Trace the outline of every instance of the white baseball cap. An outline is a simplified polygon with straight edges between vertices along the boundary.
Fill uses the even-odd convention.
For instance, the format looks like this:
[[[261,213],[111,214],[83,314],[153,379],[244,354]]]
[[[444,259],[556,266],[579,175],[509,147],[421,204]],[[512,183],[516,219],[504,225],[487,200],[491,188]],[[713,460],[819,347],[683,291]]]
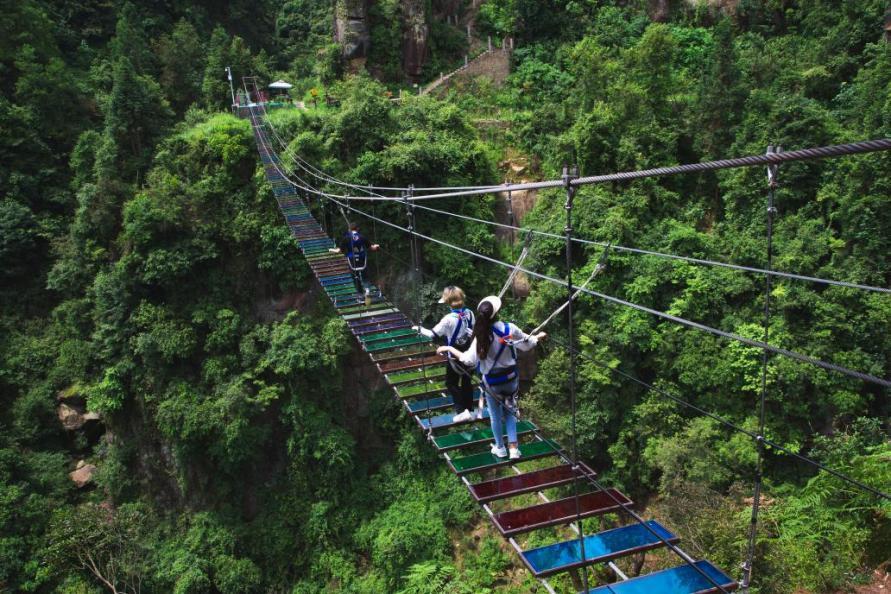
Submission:
[[[493,295],[488,296],[481,300],[477,307],[478,312],[482,304],[487,302],[490,303],[493,309],[493,315],[497,314],[501,307],[502,303],[501,299],[497,296]]]

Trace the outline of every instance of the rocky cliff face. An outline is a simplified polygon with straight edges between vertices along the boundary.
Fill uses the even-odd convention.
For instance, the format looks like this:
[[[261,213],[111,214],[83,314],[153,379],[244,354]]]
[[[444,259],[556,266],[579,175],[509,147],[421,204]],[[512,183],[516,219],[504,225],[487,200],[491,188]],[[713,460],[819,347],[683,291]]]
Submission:
[[[656,22],[666,22],[668,19],[670,11],[670,4],[669,0],[650,0],[650,9],[651,19]]]
[[[418,81],[427,58],[428,52],[429,29],[425,12],[425,3],[421,0],[401,0],[403,26],[402,31],[402,64],[406,77],[413,81]]]
[[[342,58],[351,63],[353,68],[361,68],[368,55],[371,41],[370,37],[369,6],[371,0],[336,0],[334,14],[334,39],[340,45]],[[400,16],[402,28],[402,49],[401,53],[403,71],[408,79],[414,81],[420,80],[422,69],[428,58],[428,46],[429,34],[428,17],[424,0],[400,0]],[[445,7],[453,12],[457,10],[457,3],[455,7]]]
[[[370,30],[368,20],[368,0],[336,0],[334,15],[334,31],[335,41],[341,46],[342,56],[347,60],[363,59],[367,57],[370,44]]]

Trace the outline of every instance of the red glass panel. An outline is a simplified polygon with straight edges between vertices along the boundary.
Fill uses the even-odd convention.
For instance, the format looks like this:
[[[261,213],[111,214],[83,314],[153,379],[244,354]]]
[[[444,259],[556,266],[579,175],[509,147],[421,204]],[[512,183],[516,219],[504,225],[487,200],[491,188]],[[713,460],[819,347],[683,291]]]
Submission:
[[[470,486],[471,493],[478,502],[483,503],[499,499],[507,498],[526,493],[533,492],[565,484],[573,480],[574,475],[570,465],[564,465],[512,476],[496,479],[475,484]],[[580,464],[579,476],[586,473],[591,476],[597,476],[594,472],[584,464]]]
[[[525,508],[503,512],[495,515],[494,522],[497,528],[507,537],[537,529],[555,525],[569,523],[577,517],[577,506],[575,497],[566,498]],[[578,508],[582,518],[599,515],[620,510],[622,507],[617,501],[629,506],[632,502],[626,496],[614,489],[579,495]]]
[[[419,368],[432,365],[440,364],[445,360],[444,356],[435,354],[424,357],[420,357],[416,355],[413,357],[380,363],[380,368],[382,373],[387,373],[404,370]]]

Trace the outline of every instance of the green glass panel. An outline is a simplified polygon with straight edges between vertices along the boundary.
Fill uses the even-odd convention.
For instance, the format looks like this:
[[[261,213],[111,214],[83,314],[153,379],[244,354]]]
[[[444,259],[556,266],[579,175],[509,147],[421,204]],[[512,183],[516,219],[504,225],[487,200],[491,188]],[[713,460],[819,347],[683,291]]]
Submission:
[[[404,386],[396,389],[397,394],[402,398],[406,398],[432,392],[440,392],[446,389],[445,382],[423,382],[423,383]]]
[[[385,377],[390,384],[397,384],[424,379],[433,379],[442,377],[446,374],[445,366],[441,364],[436,364],[429,367],[407,371],[388,374]]]
[[[412,337],[392,339],[388,341],[382,341],[378,343],[374,343],[365,347],[367,352],[375,352],[395,348],[395,347],[429,343],[429,339],[425,337],[410,336]]]
[[[481,442],[488,441],[493,439],[493,431],[489,428],[484,429],[467,431],[447,434],[437,437],[433,440],[437,448],[442,449],[452,449],[475,444]],[[518,435],[528,433],[535,429],[535,425],[530,422],[522,419],[517,425],[517,431]]]
[[[392,308],[393,304],[388,302],[382,302],[367,306],[363,305],[349,307],[339,308],[339,314],[345,314],[358,313],[368,311],[386,308]]]
[[[426,343],[421,345],[408,346],[403,348],[371,355],[372,360],[376,362],[388,361],[405,358],[410,356],[431,355],[435,353],[435,349],[432,344]]]
[[[334,297],[344,295],[354,294],[358,295],[354,286],[352,287],[344,287],[340,285],[336,285],[331,288],[326,287],[326,293],[330,296]]]
[[[352,314],[347,314],[342,316],[344,320],[351,320],[377,316],[389,313],[397,313],[400,311],[395,308],[389,308],[387,309],[377,310],[358,313]]]
[[[518,460],[510,460],[507,458],[499,458],[488,452],[457,458],[451,460],[452,465],[456,472],[461,473],[483,470],[487,468],[521,461],[548,455],[555,453],[558,449],[555,443],[548,440],[518,445],[522,457]]]
[[[370,343],[379,340],[409,336],[417,336],[418,332],[409,328],[400,329],[369,334],[360,336],[359,339],[364,343]]]

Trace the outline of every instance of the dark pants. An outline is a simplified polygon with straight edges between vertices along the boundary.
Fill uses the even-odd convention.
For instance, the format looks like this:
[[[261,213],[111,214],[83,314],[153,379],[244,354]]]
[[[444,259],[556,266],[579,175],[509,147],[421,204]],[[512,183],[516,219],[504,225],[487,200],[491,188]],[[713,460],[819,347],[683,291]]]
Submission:
[[[455,370],[454,367],[461,369],[460,363],[449,361],[446,367],[446,385],[449,393],[452,395],[456,412],[460,413],[466,410],[472,411],[474,407],[472,377],[470,370],[465,370],[465,374]]]
[[[366,255],[360,255],[350,254],[348,256],[353,274],[354,278],[354,282],[357,289],[357,293],[364,293],[364,289],[366,281],[366,277],[365,272],[367,264]]]

